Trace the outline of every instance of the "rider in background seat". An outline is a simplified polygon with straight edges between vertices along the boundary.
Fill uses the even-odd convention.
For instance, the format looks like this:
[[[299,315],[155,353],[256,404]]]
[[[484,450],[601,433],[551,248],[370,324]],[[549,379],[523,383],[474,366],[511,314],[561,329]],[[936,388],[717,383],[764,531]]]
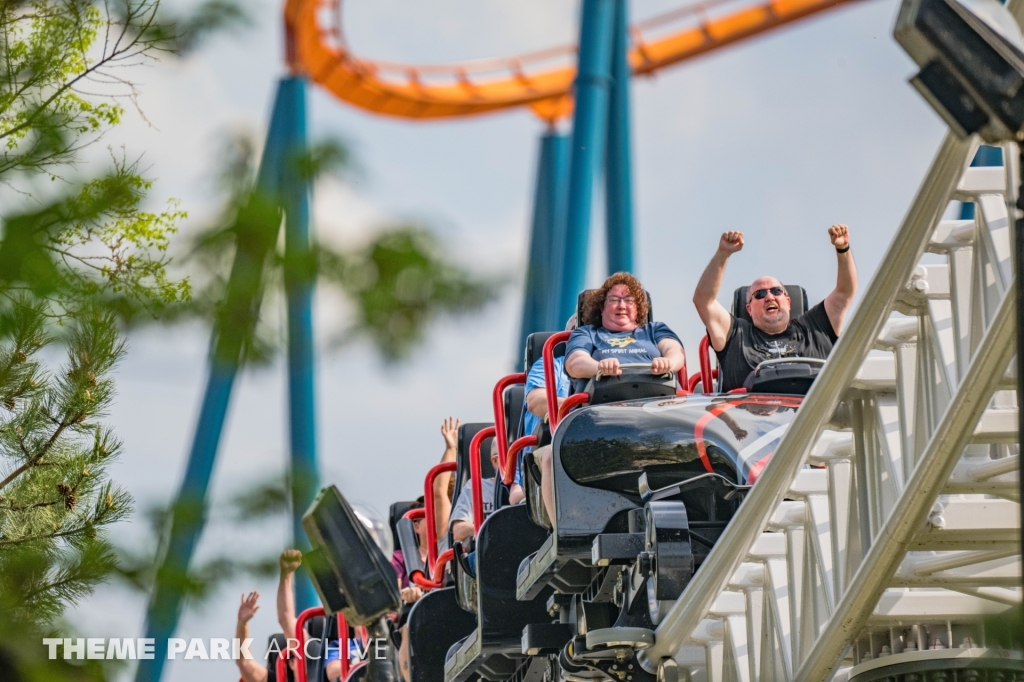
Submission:
[[[760,277],[749,288],[746,308],[754,323],[736,318],[716,299],[729,257],[744,248],[743,232],[729,231],[722,234],[717,251],[699,280],[693,299],[698,313],[706,327],[711,347],[716,351],[721,374],[721,390],[725,392],[744,387],[745,383],[758,364],[769,359],[796,357],[826,359],[841,331],[845,315],[850,307],[857,288],[857,273],[850,247],[847,225],[835,224],[827,231],[837,254],[838,270],[836,287],[823,301],[795,319],[790,319],[790,298],[783,285],[774,277]]]
[[[473,499],[472,492],[472,481],[467,480],[450,515],[450,524],[453,540],[458,543],[475,536]],[[495,477],[482,480],[482,495],[485,517],[494,511],[494,493],[499,467],[496,439],[491,439],[490,458],[493,469],[496,473]],[[510,499],[522,500],[524,496],[521,486],[517,483],[513,483],[510,489]]]

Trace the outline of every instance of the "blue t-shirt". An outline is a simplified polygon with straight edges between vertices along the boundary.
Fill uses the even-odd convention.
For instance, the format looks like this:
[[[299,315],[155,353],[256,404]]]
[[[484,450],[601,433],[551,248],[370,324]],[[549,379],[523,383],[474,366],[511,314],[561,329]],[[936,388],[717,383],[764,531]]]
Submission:
[[[591,325],[582,326],[573,331],[568,341],[565,356],[570,357],[574,352],[584,351],[596,361],[612,358],[619,360],[620,365],[632,363],[648,363],[661,355],[657,345],[662,339],[672,339],[682,344],[679,338],[668,326],[661,322],[650,322],[631,331],[613,332],[602,327]]]
[[[543,365],[543,357],[534,362],[528,373],[525,388],[524,396],[536,389],[546,389],[546,383]],[[570,389],[570,378],[564,371],[565,357],[555,357],[554,362],[554,371],[557,378],[556,391],[558,397],[568,397]],[[524,435],[532,435],[542,420],[526,408],[524,414]]]

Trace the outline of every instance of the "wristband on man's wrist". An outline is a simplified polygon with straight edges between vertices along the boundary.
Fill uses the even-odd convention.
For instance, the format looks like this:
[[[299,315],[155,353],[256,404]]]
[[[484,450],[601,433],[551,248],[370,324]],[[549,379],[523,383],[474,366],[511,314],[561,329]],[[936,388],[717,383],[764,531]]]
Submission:
[[[841,249],[837,247],[836,246],[836,251],[838,254],[842,254],[848,252],[850,249],[850,245],[845,246],[847,247]]]

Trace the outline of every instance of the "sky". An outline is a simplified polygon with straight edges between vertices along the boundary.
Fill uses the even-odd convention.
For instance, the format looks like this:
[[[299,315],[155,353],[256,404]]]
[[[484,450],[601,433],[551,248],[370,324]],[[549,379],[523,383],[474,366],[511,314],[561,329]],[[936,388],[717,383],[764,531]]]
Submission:
[[[848,223],[863,290],[905,214],[945,131],[941,121],[907,83],[915,67],[890,36],[898,4],[893,0],[860,0],[814,18],[634,82],[632,97],[637,274],[652,295],[658,316],[679,334],[694,360],[702,328],[689,298],[723,230],[744,230],[747,247],[730,261],[721,298],[764,273],[806,287],[813,302],[824,297],[835,284],[835,265],[826,229],[836,222]],[[469,421],[490,421],[490,388],[515,360],[534,171],[542,124],[524,110],[454,121],[412,122],[374,117],[311,87],[309,101],[311,137],[342,137],[356,153],[359,172],[346,182],[325,179],[314,190],[314,228],[321,239],[357,243],[385,222],[410,219],[432,226],[455,258],[478,272],[511,280],[500,299],[473,318],[443,319],[406,364],[387,368],[368,345],[358,343],[329,351],[322,342],[317,366],[317,427],[322,480],[384,514],[391,502],[419,495],[423,476],[444,450],[438,427],[448,414]],[[154,182],[153,207],[174,196],[190,214],[182,235],[209,223],[219,205],[212,181],[224,135],[240,131],[263,137],[277,80],[284,75],[279,4],[264,0],[252,6],[257,26],[235,37],[223,37],[187,59],[151,65],[135,72],[141,113],[131,112],[106,141],[140,157]],[[118,395],[108,419],[126,447],[111,476],[135,496],[139,513],[113,530],[116,542],[142,550],[154,542],[142,512],[172,499],[182,477],[205,379],[208,332],[200,327],[153,328],[130,335],[130,352],[116,373]],[[560,0],[350,0],[343,9],[348,44],[359,55],[395,61],[426,63],[509,55],[575,40],[579,3]],[[224,519],[223,507],[239,490],[284,473],[287,451],[285,372],[279,364],[246,372],[236,386],[211,488],[212,518],[198,550],[199,558],[264,556],[288,546],[286,520],[242,525]],[[178,632],[183,637],[231,637],[240,591],[258,589],[264,597],[251,631],[259,643],[275,630],[272,581],[241,578],[183,617]],[[146,600],[117,586],[103,587],[68,615],[79,632],[92,637],[141,637]],[[233,663],[195,660],[169,663],[166,681],[211,682],[236,677]],[[588,285],[603,278],[603,231],[599,199],[592,229]],[[319,334],[344,321],[344,303],[322,294],[315,309]],[[643,18],[682,4],[671,0],[634,0],[633,17]]]

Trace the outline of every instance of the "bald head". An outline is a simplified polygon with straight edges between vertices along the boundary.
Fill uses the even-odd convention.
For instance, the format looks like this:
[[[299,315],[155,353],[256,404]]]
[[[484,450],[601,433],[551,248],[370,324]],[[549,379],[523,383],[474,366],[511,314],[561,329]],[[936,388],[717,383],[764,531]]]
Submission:
[[[757,279],[749,286],[746,309],[752,320],[755,327],[768,334],[780,334],[788,327],[790,319],[790,299],[783,285],[776,278],[765,276]]]

